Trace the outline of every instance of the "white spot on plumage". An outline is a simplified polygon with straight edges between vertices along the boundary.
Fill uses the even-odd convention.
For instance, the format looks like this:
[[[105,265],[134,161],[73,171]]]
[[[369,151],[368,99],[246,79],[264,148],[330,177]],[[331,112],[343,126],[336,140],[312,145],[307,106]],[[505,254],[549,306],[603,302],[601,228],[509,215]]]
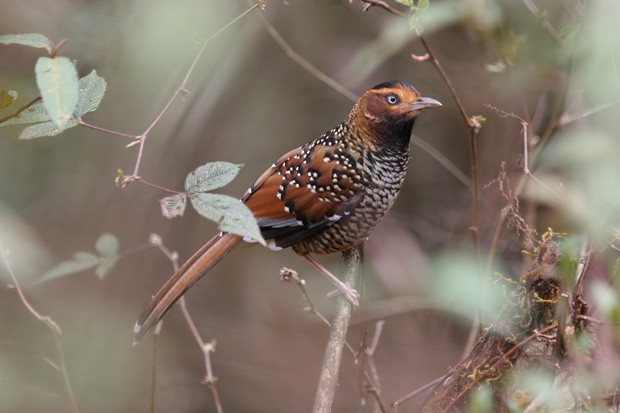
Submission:
[[[275,251],[282,250],[282,247],[277,246],[275,242],[275,240],[271,239],[272,240],[268,240],[266,246],[271,250]]]

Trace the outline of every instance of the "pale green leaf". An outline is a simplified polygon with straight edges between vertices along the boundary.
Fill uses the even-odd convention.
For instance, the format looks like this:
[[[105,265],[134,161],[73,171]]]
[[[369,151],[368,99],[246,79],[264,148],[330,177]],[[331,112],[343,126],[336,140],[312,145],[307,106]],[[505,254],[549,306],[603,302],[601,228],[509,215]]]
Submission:
[[[468,404],[467,413],[491,413],[493,410],[493,394],[491,388],[487,385],[483,385],[472,391]]]
[[[77,104],[75,108],[74,114],[76,118],[81,118],[84,114],[96,110],[102,99],[106,90],[106,82],[102,77],[98,76],[94,69],[90,74],[81,78],[79,81],[79,92]]]
[[[407,7],[413,7],[414,3],[413,4],[413,0],[396,0],[396,2],[401,4]]]
[[[13,90],[9,90],[1,89],[0,92],[0,109],[4,108],[10,105],[17,97],[17,92]]]
[[[424,11],[429,8],[430,4],[430,0],[418,0],[417,5],[417,9],[420,11]]]
[[[65,126],[64,129],[61,129],[51,121],[42,123],[35,124],[27,127],[21,132],[18,138],[24,140],[42,137],[47,136],[53,136],[57,135],[61,133],[65,130],[75,126],[79,123],[74,119],[70,119]]]
[[[58,57],[54,58],[42,57],[37,60],[35,70],[37,85],[43,101],[44,106],[52,121],[57,125],[60,130],[64,129],[67,122],[73,118],[73,113],[77,103],[78,97],[78,87],[79,83],[78,78],[77,71],[74,64],[67,57]]]
[[[76,252],[72,260],[64,261],[60,263],[45,273],[41,279],[37,280],[37,283],[59,278],[93,268],[100,263],[100,258],[93,254],[88,252]]]
[[[111,270],[116,264],[118,260],[118,255],[113,256],[101,259],[99,265],[96,267],[95,272],[99,279],[103,279]]]
[[[265,243],[255,219],[252,213],[246,205],[238,199],[225,195],[205,193],[192,193],[188,193],[191,202],[196,211],[205,217],[218,223],[220,230],[251,238],[265,245]]]
[[[95,247],[98,252],[104,257],[114,257],[117,255],[119,247],[119,242],[117,238],[113,235],[109,233],[105,233],[100,236],[96,242]]]
[[[187,197],[185,193],[180,193],[160,199],[160,204],[163,217],[170,219],[179,216],[183,216],[184,211],[186,207],[186,201]]]
[[[47,49],[51,53],[54,49],[54,45],[48,38],[43,35],[36,33],[30,33],[26,34],[14,34],[4,35],[0,36],[0,43],[8,45],[15,44]]]
[[[236,176],[243,165],[226,162],[212,162],[201,166],[188,174],[186,178],[185,185],[186,191],[195,193],[208,191],[222,187],[231,182]]]
[[[14,125],[36,123],[50,121],[50,118],[42,102],[38,102],[23,111],[16,117],[9,119],[4,122],[0,123],[0,127]]]

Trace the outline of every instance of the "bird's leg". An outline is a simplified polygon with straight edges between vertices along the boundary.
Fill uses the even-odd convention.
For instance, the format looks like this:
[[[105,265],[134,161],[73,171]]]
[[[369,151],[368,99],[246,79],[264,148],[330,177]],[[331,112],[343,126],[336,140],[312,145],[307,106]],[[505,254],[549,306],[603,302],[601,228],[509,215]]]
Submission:
[[[358,298],[359,300],[359,295],[357,291],[343,282],[339,279],[312,257],[307,253],[305,254],[299,254],[303,257],[314,267],[318,270],[332,283],[333,283],[340,292],[354,307],[359,305]]]

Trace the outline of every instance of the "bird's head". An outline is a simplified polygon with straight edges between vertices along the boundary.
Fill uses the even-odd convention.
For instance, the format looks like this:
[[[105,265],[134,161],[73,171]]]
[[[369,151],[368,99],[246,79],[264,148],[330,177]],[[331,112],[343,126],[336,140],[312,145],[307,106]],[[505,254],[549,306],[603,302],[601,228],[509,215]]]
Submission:
[[[395,138],[400,141],[407,140],[403,143],[408,143],[415,118],[423,111],[428,108],[442,106],[440,102],[432,98],[424,97],[410,84],[398,81],[389,81],[380,84],[367,91],[360,97],[351,114],[357,124],[370,132],[378,138],[390,139]]]

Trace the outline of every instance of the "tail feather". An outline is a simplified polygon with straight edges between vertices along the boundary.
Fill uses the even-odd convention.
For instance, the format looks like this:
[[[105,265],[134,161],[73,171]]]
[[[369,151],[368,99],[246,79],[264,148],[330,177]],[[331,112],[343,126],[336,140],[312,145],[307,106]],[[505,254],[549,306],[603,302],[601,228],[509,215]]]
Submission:
[[[229,234],[220,234],[211,239],[204,245],[190,258],[179,269],[162,287],[144,310],[138,320],[134,328],[135,338],[134,344],[136,344],[165,314],[176,301],[196,282],[204,275],[241,241],[242,237]]]

